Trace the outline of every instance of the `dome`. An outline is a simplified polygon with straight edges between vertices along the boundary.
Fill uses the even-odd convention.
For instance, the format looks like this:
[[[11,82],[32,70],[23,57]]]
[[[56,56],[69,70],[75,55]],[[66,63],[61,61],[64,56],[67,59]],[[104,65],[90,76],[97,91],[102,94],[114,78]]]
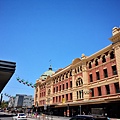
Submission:
[[[48,77],[46,76],[50,76],[55,73],[52,69],[51,65],[48,70],[49,71],[44,72],[41,76],[40,79],[41,77],[43,81],[44,80]]]

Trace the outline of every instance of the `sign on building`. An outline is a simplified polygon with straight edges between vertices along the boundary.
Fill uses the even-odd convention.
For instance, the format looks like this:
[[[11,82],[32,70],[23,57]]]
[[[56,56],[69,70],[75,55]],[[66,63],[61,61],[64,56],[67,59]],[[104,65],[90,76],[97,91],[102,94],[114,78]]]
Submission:
[[[62,103],[65,103],[65,98],[62,98]]]

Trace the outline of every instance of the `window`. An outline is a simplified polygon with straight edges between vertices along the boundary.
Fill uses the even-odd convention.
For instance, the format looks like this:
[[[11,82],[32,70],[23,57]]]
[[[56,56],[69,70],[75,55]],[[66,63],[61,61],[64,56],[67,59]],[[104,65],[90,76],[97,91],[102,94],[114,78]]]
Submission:
[[[89,64],[89,69],[92,68],[92,65],[90,61]]]
[[[66,101],[68,101],[68,94],[66,94]]]
[[[90,82],[93,82],[93,78],[91,73],[89,76],[90,78]]]
[[[55,93],[55,88],[54,86],[53,93]]]
[[[63,91],[64,89],[64,83],[63,85]]]
[[[59,81],[61,81],[61,77],[59,77]]]
[[[81,78],[77,78],[79,79],[76,81],[76,86],[79,86],[83,84],[83,82]]]
[[[75,73],[77,73],[77,70],[75,68]]]
[[[53,97],[53,104],[55,101],[55,97]]]
[[[91,92],[91,97],[94,97],[94,89],[92,87]]]
[[[49,96],[51,92],[51,91],[49,88],[48,93]]]
[[[58,97],[56,95],[56,102],[58,102]]]
[[[116,93],[120,93],[119,85],[118,81],[117,83],[114,83]]]
[[[110,94],[110,90],[109,85],[105,85],[106,90],[106,94]]]
[[[82,71],[82,66],[80,66],[80,71]]]
[[[66,73],[66,78],[68,78],[68,73]]]
[[[78,66],[78,68],[78,74],[80,71]]]
[[[102,63],[105,63],[106,61],[105,54],[102,58]]]
[[[58,92],[58,85],[56,88],[56,92]]]
[[[70,76],[72,76],[72,70],[70,70]]]
[[[107,69],[102,70],[104,71],[104,78],[107,78],[108,76]]]
[[[66,89],[68,89],[68,83],[66,83]]]
[[[61,96],[59,96],[59,102],[61,102]]]
[[[115,57],[113,50],[110,54],[110,59],[114,59]]]
[[[61,86],[60,84],[59,89],[61,92]]]
[[[56,78],[56,84],[58,82],[58,78]]]
[[[100,76],[99,72],[100,71],[96,72],[96,79],[99,80],[100,80]]]
[[[99,65],[98,64],[98,59],[96,59],[95,62],[95,66]]]
[[[115,64],[113,67],[112,65],[112,71],[113,75],[117,75],[117,71],[116,66]]]
[[[72,93],[70,93],[70,100],[72,100]]]
[[[77,99],[82,99],[83,97],[83,90],[79,90],[81,91],[77,91]]]
[[[98,96],[101,96],[101,87],[98,87]]]
[[[78,97],[79,93],[77,90],[77,100],[79,97],[79,95]]]
[[[79,90],[80,99],[84,98],[83,97],[83,90],[81,90],[80,92]]]
[[[62,80],[64,80],[64,74],[62,77]]]
[[[72,81],[70,81],[70,88],[72,88]]]
[[[78,86],[78,81],[76,81],[76,86]]]

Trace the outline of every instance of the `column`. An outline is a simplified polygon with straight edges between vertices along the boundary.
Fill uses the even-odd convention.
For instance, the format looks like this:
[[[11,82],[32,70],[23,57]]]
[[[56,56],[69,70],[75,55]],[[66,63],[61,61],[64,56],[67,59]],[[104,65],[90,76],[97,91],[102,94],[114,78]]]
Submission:
[[[89,100],[89,96],[88,91],[89,91],[88,84],[88,75],[86,66],[86,62],[84,61],[83,60],[82,69],[83,73],[82,71],[83,77],[83,87],[84,85],[83,89],[84,99],[85,101]],[[85,60],[85,59],[86,58],[82,59]]]
[[[106,95],[106,90],[105,86],[101,86],[101,88],[102,96]]]
[[[115,88],[114,83],[113,83],[109,85],[110,89],[110,94],[115,94],[116,90],[115,92]]]
[[[119,42],[115,44],[117,45],[115,47],[114,45],[115,52],[116,64],[118,74],[119,80],[119,87],[120,85],[120,42]]]
[[[98,96],[98,90],[96,86],[94,89],[94,96]]]
[[[73,90],[76,86],[75,77],[75,69],[73,69],[72,72],[72,86]],[[76,91],[74,89],[73,93],[73,102],[76,101],[77,97]]]

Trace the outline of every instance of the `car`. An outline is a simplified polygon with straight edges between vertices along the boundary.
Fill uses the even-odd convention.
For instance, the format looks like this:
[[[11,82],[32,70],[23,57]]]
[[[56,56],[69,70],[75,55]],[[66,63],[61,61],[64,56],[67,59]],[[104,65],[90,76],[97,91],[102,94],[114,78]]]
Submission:
[[[16,117],[15,115],[13,118],[13,120],[27,120],[27,115],[26,117],[25,113],[18,113]]]
[[[104,116],[96,115],[79,115],[75,116],[69,119],[70,120],[109,120],[109,118]]]

